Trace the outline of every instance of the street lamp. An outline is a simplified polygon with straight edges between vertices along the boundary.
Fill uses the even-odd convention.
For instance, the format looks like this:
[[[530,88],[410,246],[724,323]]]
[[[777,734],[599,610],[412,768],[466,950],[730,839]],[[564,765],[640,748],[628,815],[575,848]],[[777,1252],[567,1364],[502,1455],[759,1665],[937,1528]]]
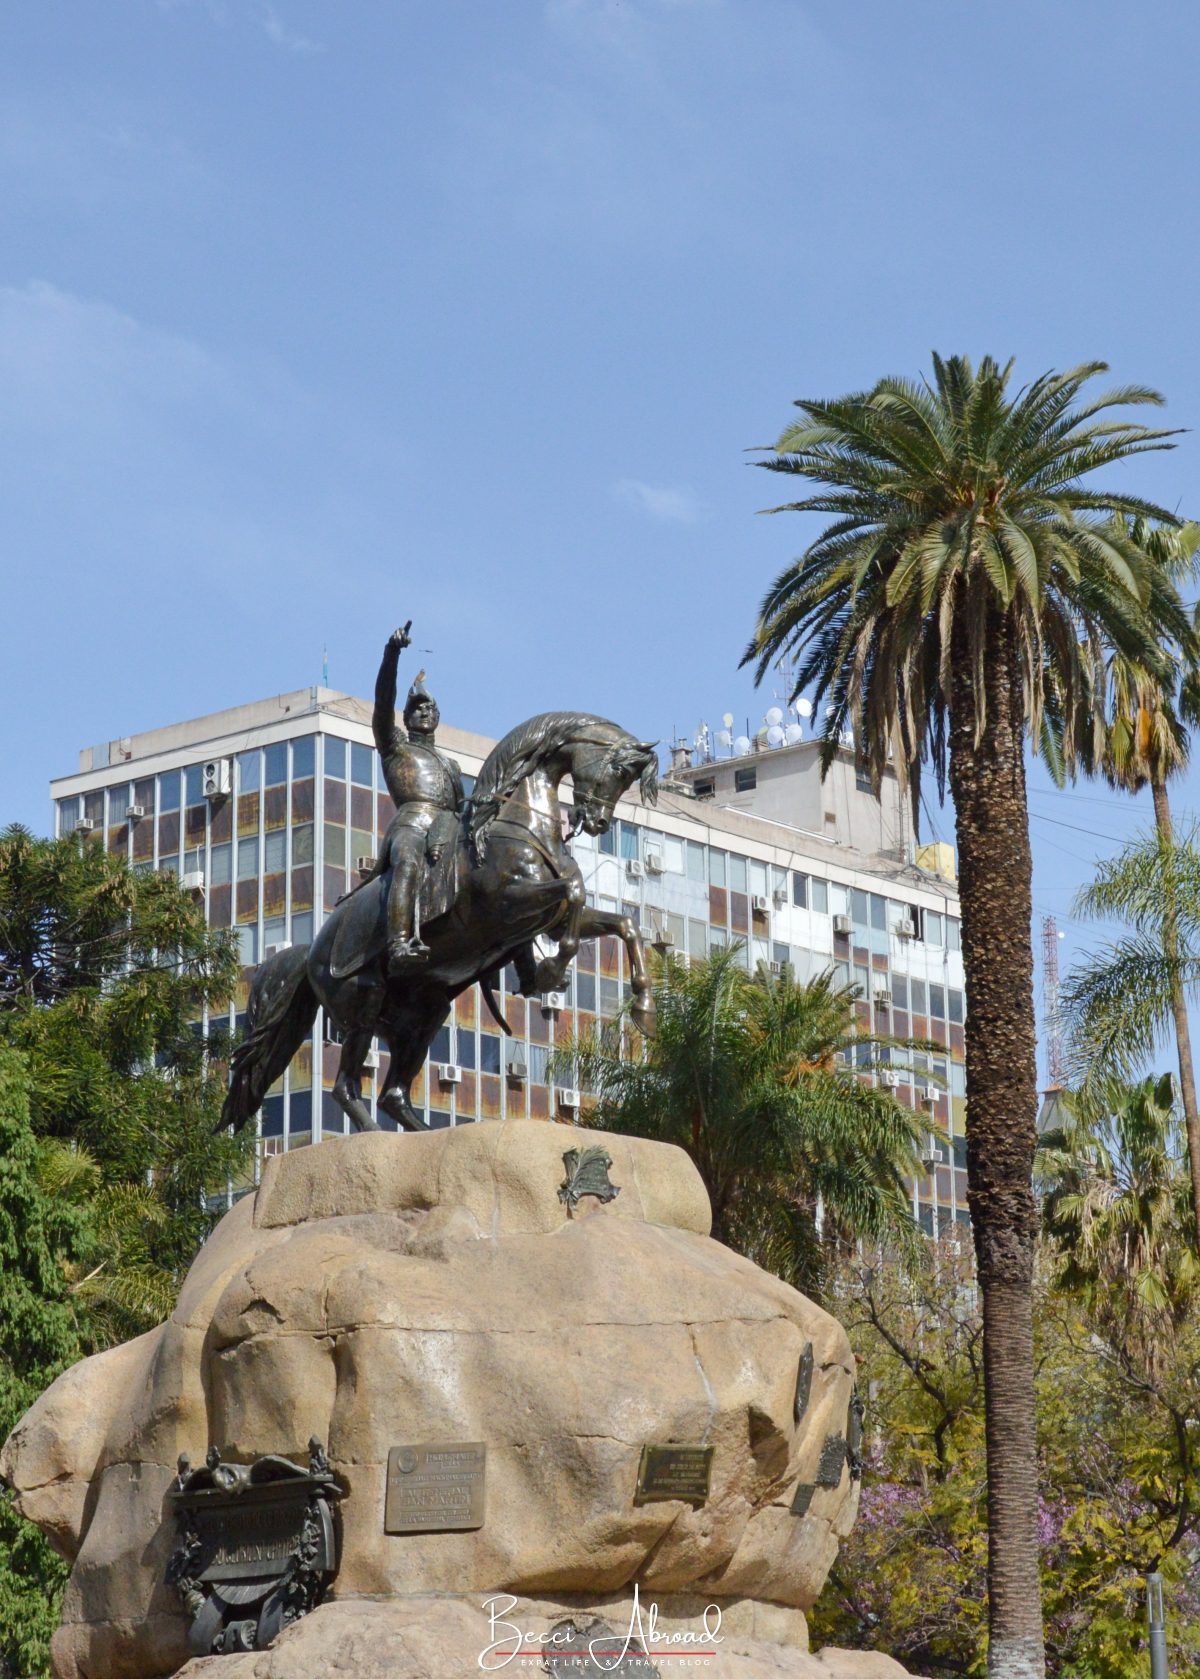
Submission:
[[[1147,1575],[1147,1606],[1151,1667],[1151,1679],[1168,1679],[1168,1671],[1162,1575],[1156,1571]]]

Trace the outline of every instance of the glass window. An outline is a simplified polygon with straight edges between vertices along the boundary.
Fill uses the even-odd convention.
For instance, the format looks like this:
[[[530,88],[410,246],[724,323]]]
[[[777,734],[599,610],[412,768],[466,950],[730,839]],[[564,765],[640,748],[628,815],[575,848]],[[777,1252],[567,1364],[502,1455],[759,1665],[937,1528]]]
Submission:
[[[616,856],[617,840],[614,823],[610,823],[599,837],[599,851],[604,855]]]
[[[204,870],[205,856],[203,847],[198,847],[185,850],[182,870],[186,873],[190,873]]]
[[[241,926],[237,928],[237,935],[241,963],[243,967],[256,965],[258,961],[258,930],[255,924]]]
[[[710,881],[712,885],[722,888],[726,888],[728,872],[727,865],[728,861],[726,852],[716,849],[710,849],[709,856]]]
[[[927,1011],[926,986],[924,981],[913,978],[910,985],[911,995],[911,1006],[914,1013],[924,1015]]]
[[[548,1050],[544,1045],[530,1044],[529,1049],[529,1074],[531,1082],[542,1085],[547,1083],[547,1068]]]
[[[244,793],[258,790],[260,785],[261,767],[261,754],[256,749],[237,755],[237,791]]]
[[[607,1015],[616,1015],[620,1004],[620,988],[617,980],[601,977],[600,984],[600,1013]]]
[[[947,917],[945,922],[946,942],[947,949],[952,952],[959,952],[961,948],[960,929],[960,922],[957,918]]]
[[[130,803],[129,788],[128,783],[117,787],[108,788],[107,802],[108,806],[107,823],[109,827],[120,825],[126,822],[126,812]]]
[[[294,826],[292,832],[292,858],[293,866],[313,862],[314,826],[310,823]]]
[[[261,1120],[261,1133],[263,1137],[281,1135],[283,1130],[283,1095],[274,1095],[265,1098],[262,1105]]]
[[[185,799],[187,806],[192,807],[203,803],[203,767],[199,765],[189,766],[185,773]]]
[[[722,929],[710,927],[708,934],[708,945],[711,953],[725,948],[728,941],[726,932]]]
[[[684,846],[682,840],[664,835],[661,841],[661,846],[664,871],[683,875],[685,866],[684,859]]]
[[[327,735],[324,739],[324,754],[325,776],[336,779],[344,779],[346,774],[346,743],[338,737]]]
[[[575,978],[578,1004],[580,1008],[594,1013],[596,1006],[596,991],[594,974],[585,971],[577,970]]]
[[[811,876],[810,883],[810,906],[815,912],[823,914],[829,913],[830,909],[829,898],[829,887],[827,881]]]
[[[359,786],[372,787],[372,763],[373,755],[370,748],[360,743],[352,743],[350,751],[351,771],[351,780]]]
[[[274,830],[265,834],[264,849],[264,872],[271,873],[282,871],[286,865],[286,830]]]
[[[639,833],[636,826],[626,821],[621,821],[619,825],[620,855],[624,859],[636,859],[640,856],[639,843]]]
[[[807,907],[808,895],[808,877],[797,871],[792,871],[792,903],[798,907]]]
[[[686,844],[687,875],[688,879],[702,884],[706,882],[706,848],[703,844],[689,840]]]
[[[929,1011],[931,1015],[939,1019],[944,1019],[946,1014],[945,1001],[945,987],[938,984],[929,984]]]
[[[291,943],[301,946],[311,944],[313,936],[313,916],[311,911],[306,911],[302,913],[293,913],[292,918]]]
[[[745,894],[748,890],[748,875],[746,859],[735,854],[731,854],[729,858],[729,883],[731,890]]]
[[[258,872],[258,841],[255,837],[238,840],[237,863],[237,877],[240,881],[256,877]]]
[[[757,785],[757,770],[755,766],[735,769],[734,782],[734,793],[743,793],[754,791]]]
[[[263,925],[262,938],[264,953],[272,947],[286,942],[286,924],[284,918],[276,917],[264,921]]]
[[[860,1000],[868,1000],[871,996],[871,978],[870,971],[865,965],[855,964],[853,968],[853,982],[858,989]]]
[[[909,995],[907,978],[899,974],[892,974],[891,979],[894,1007],[903,1010],[907,1010],[909,1006]]]
[[[476,1065],[476,1038],[473,1030],[459,1027],[456,1032],[457,1059],[460,1066],[469,1070],[474,1070]]]
[[[313,775],[315,771],[315,737],[307,736],[291,742],[292,766],[292,779],[302,779]]]
[[[870,896],[870,922],[872,929],[886,933],[888,926],[887,909],[888,911],[887,899],[873,892]]]
[[[848,913],[849,903],[849,894],[845,887],[837,883],[827,882],[828,910],[831,915],[839,915]]]
[[[764,897],[768,895],[768,878],[766,865],[760,862],[752,860],[749,865],[749,889],[752,894]]]
[[[279,743],[267,747],[264,752],[264,786],[279,785],[287,780],[287,763],[288,751],[286,743]]]
[[[952,1023],[962,1025],[964,1017],[964,1000],[963,993],[959,990],[950,987],[948,991],[948,999],[949,1019]]]
[[[773,961],[782,965],[791,963],[791,951],[788,943],[772,942],[771,952]]]
[[[864,891],[857,889],[851,889],[849,893],[851,919],[855,925],[864,927],[869,924],[869,895]]]
[[[75,824],[78,819],[78,796],[58,800],[58,833],[60,837],[73,832]]]
[[[925,942],[935,947],[941,947],[943,943],[943,917],[940,913],[927,910],[924,916],[925,927],[924,932]]]
[[[485,1073],[499,1074],[501,1070],[501,1042],[499,1037],[484,1032],[480,1040],[480,1070]]]
[[[158,808],[160,812],[177,811],[180,806],[181,776],[177,769],[159,776]]]
[[[346,829],[338,824],[325,823],[324,835],[325,865],[344,868],[346,863]]]
[[[447,1064],[450,1060],[450,1035],[448,1026],[443,1025],[435,1034],[428,1051],[428,1061],[431,1066],[435,1064]]]
[[[708,947],[708,931],[707,924],[702,920],[691,918],[688,922],[688,950],[691,955],[697,957],[703,957],[707,955]]]
[[[964,1097],[966,1093],[966,1071],[964,1062],[952,1061],[949,1067],[949,1085],[951,1096]]]
[[[210,850],[209,873],[210,882],[213,886],[228,884],[231,879],[231,845],[227,842],[222,844],[214,844]]]

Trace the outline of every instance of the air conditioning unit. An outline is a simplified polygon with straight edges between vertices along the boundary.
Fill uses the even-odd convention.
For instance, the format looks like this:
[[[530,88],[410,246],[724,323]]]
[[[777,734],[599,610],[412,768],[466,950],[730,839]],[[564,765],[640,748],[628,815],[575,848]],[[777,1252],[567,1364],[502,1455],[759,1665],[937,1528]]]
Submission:
[[[205,884],[204,870],[191,870],[183,873],[180,877],[180,885],[183,890],[199,892],[203,891]]]
[[[900,1075],[897,1069],[889,1067],[879,1068],[879,1083],[883,1088],[897,1089],[900,1083]]]
[[[944,1159],[943,1152],[934,1134],[930,1132],[927,1136],[922,1161],[928,1171],[932,1172]]]
[[[228,758],[208,761],[203,766],[202,775],[203,797],[211,800],[229,795],[232,787],[232,761]]]
[[[291,941],[278,941],[265,947],[265,956],[269,959],[291,948]]]
[[[908,939],[913,939],[916,935],[915,924],[911,918],[905,917],[896,922],[893,929],[897,937]]]
[[[563,991],[552,991],[541,994],[541,1009],[544,1016],[548,1016],[552,1014],[561,1012],[567,1008],[567,994]]]
[[[572,1111],[578,1111],[580,1107],[580,1094],[578,1090],[569,1088],[560,1088],[557,1092],[557,1098],[558,1106],[562,1109]]]
[[[376,857],[369,855],[360,855],[356,861],[356,868],[358,873],[365,876],[369,875],[374,871],[376,863]]]
[[[935,1107],[935,1098],[932,1092],[928,1091],[920,1097],[920,1105],[922,1109],[928,1112],[932,1112]]]
[[[876,1006],[882,1008],[890,1008],[892,1003],[892,994],[890,989],[886,987],[880,987],[875,990],[874,995],[874,1001]]]
[[[74,832],[84,834],[93,832],[95,828],[95,824],[94,820],[85,817],[77,820],[74,825]]]
[[[656,929],[651,942],[654,949],[661,955],[665,955],[674,948],[674,936],[670,929]]]
[[[776,909],[781,909],[785,907],[788,900],[788,896],[786,888],[778,887],[774,889],[772,896],[773,902]]]
[[[380,1054],[377,1048],[372,1047],[367,1052],[363,1061],[363,1066],[364,1070],[377,1070],[380,1065]]]
[[[456,1085],[462,1082],[462,1071],[456,1064],[438,1064],[436,1071],[439,1083],[443,1085]]]
[[[528,1066],[524,1060],[512,1059],[507,1062],[507,1076],[513,1083],[521,1083],[526,1081],[528,1076]]]
[[[771,907],[771,901],[765,894],[757,894],[752,897],[752,909],[753,913],[763,916],[767,915]]]
[[[142,820],[145,815],[145,808],[139,804],[131,804],[127,806],[125,814],[127,822],[132,823]]]
[[[627,873],[629,878],[636,879],[642,878],[645,872],[644,866],[640,860],[636,858],[627,859]]]
[[[835,935],[849,936],[852,930],[852,924],[850,916],[845,914],[833,915],[833,931]]]
[[[645,857],[645,869],[648,874],[659,875],[663,873],[663,861],[660,853],[648,850]]]

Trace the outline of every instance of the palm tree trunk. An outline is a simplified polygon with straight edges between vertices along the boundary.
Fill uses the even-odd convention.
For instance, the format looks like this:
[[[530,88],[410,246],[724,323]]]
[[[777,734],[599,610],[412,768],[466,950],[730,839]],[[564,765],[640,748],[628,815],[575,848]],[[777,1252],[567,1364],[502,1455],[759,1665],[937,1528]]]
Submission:
[[[1178,919],[1172,880],[1169,875],[1165,883],[1163,913],[1163,948],[1170,973],[1171,1004],[1174,1020],[1192,1188],[1193,1213],[1198,1251],[1200,1251],[1200,1129],[1186,996],[1179,968]],[[1156,825],[1161,840],[1166,848],[1173,847],[1173,828],[1166,785],[1154,780],[1152,790]]]
[[[1012,633],[1008,620],[995,613],[989,625],[985,731],[976,741],[973,667],[961,619],[955,631],[950,778],[956,813],[963,951],[967,1001],[966,1036],[968,1197],[983,1306],[988,1506],[989,1679],[1044,1679],[1045,1663],[1039,1570],[1038,1477],[1034,1391],[1032,1284],[1037,1219],[1032,1184],[1037,1102],[1032,935],[1032,870],[1024,760],[1024,715]]]

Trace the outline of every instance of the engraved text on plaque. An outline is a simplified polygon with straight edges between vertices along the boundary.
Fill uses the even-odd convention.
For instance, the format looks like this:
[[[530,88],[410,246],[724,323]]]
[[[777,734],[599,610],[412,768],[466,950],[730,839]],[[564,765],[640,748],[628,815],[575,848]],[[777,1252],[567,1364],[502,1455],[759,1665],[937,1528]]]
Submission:
[[[390,1534],[446,1530],[468,1530],[480,1528],[484,1523],[486,1446],[482,1443],[449,1442],[395,1447],[389,1452],[385,1506],[384,1531]]]

